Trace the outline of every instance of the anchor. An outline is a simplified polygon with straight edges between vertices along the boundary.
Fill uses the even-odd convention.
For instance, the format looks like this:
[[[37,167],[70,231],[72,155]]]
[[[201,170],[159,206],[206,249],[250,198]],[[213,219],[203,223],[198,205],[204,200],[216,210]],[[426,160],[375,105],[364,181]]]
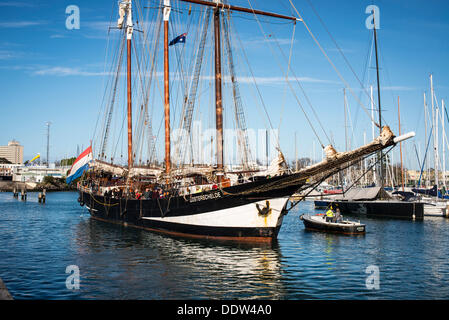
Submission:
[[[266,206],[261,208],[259,205],[259,204],[256,203],[256,207],[259,213],[259,215],[263,216],[267,216],[271,214],[270,202],[267,199],[266,204]]]

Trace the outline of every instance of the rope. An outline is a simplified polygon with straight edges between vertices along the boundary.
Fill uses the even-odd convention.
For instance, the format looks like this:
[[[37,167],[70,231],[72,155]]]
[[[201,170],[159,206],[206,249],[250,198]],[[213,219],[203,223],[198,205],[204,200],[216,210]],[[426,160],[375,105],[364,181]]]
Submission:
[[[357,102],[363,109],[374,124],[378,127],[380,127],[380,125],[373,119],[368,111],[358,98],[350,87],[346,80],[343,77],[335,65],[331,60],[327,54],[324,49],[311,31],[303,18],[300,14],[297,9],[294,5],[291,0],[289,0],[289,1],[291,5],[294,9],[296,13],[299,17],[302,23],[303,23],[307,30],[310,35],[332,67],[337,74],[340,79],[344,84],[345,86],[351,93]]]
[[[350,152],[346,152],[341,154],[337,154],[338,158],[323,161],[318,164],[302,170],[297,173],[289,175],[281,179],[273,179],[274,181],[237,193],[232,193],[222,190],[225,195],[244,195],[252,193],[260,193],[268,191],[277,190],[296,185],[305,181],[309,178],[321,174],[336,173],[342,170],[341,166],[347,163],[350,163],[378,151],[393,145],[394,144],[392,135],[389,140],[384,144],[379,141],[370,144]]]
[[[92,199],[99,204],[103,205],[107,207],[111,207],[114,206],[119,205],[119,203],[111,204],[100,202],[99,200],[95,199],[95,198],[92,192],[89,192],[89,195],[90,193]]]
[[[306,119],[315,135],[319,142],[322,148],[324,148],[324,145],[316,131],[309,117],[305,111],[289,80],[288,79],[288,75],[286,75],[285,77],[288,85],[289,86],[294,97],[301,109]],[[316,113],[312,106],[311,105],[310,101],[305,93],[305,92],[300,84],[298,79],[293,71],[294,70],[291,70],[302,91],[306,98],[306,100],[311,107],[313,112],[315,115],[324,133],[328,139],[330,142],[330,140],[320,122],[319,117],[317,117]],[[267,37],[264,31],[257,15],[255,13],[254,16],[265,39],[267,39]],[[252,10],[254,10],[251,4],[251,0],[247,0]],[[273,56],[275,56],[273,50],[271,46],[269,46],[273,54]],[[279,61],[277,61],[280,69],[282,71],[281,65],[280,65]],[[280,49],[280,47],[276,39],[275,39],[278,46]],[[283,54],[282,50],[280,50],[282,54]],[[280,149],[280,147],[278,144],[278,148]],[[271,126],[271,122],[270,120],[270,124]]]

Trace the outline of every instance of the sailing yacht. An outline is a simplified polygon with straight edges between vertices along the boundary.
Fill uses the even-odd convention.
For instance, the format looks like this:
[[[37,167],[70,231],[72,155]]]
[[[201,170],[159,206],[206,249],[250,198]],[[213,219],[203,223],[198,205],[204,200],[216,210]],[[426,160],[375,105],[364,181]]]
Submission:
[[[158,164],[149,162],[143,164],[140,160],[141,142],[134,141],[144,126],[141,122],[133,129],[133,85],[147,79],[133,79],[131,55],[135,31],[134,16],[134,1],[120,1],[117,28],[123,32],[123,45],[118,52],[126,54],[126,114],[123,118],[127,125],[127,165],[114,164],[112,157],[109,162],[104,155],[109,137],[111,114],[115,99],[111,97],[111,107],[107,107],[102,141],[95,147],[97,155],[89,163],[89,170],[85,171],[77,184],[79,192],[78,202],[87,208],[94,219],[126,225],[175,236],[227,240],[256,241],[272,241],[276,239],[283,222],[283,218],[295,204],[288,201],[290,196],[296,192],[307,189],[312,190],[328,177],[338,172],[348,164],[396,144],[412,135],[396,137],[387,126],[383,126],[381,134],[370,143],[351,151],[337,152],[330,144],[324,148],[325,158],[320,162],[293,172],[288,168],[281,150],[266,171],[250,166],[248,159],[246,129],[241,104],[236,102],[235,115],[239,134],[241,140],[243,164],[240,170],[234,171],[225,166],[223,125],[222,68],[222,43],[227,51],[230,75],[235,101],[240,97],[232,64],[232,50],[226,30],[230,12],[248,13],[248,18],[259,16],[296,23],[300,18],[222,3],[221,1],[181,0],[177,2],[206,8],[204,12],[203,34],[198,34],[199,44],[196,54],[197,62],[194,67],[195,82],[190,86],[190,94],[185,95],[181,126],[187,130],[186,136],[191,136],[192,107],[196,98],[196,93],[209,21],[213,24],[213,75],[215,101],[213,109],[215,113],[215,165],[196,165],[172,161],[175,156],[179,159],[184,151],[184,141],[174,150],[171,138],[171,129],[170,72],[169,45],[177,42],[169,38],[169,22],[171,14],[180,10],[171,6],[170,0],[163,0],[160,7],[147,9],[157,11],[162,17],[164,68],[163,106],[165,139],[164,143],[165,161]],[[148,125],[147,97],[140,107],[142,121]],[[112,93],[116,93],[118,80],[111,83]],[[150,72],[155,72],[154,62],[148,62]],[[149,149],[156,150],[155,144],[149,138]],[[156,39],[153,43],[156,48],[161,45]],[[119,62],[116,77],[121,74]],[[185,39],[186,34],[182,34],[179,39]]]

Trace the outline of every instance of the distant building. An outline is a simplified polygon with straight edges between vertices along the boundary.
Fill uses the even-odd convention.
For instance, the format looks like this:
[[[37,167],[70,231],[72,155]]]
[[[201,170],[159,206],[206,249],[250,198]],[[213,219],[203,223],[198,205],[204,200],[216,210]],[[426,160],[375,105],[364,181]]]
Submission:
[[[22,182],[33,182],[37,183],[41,182],[45,176],[51,176],[55,178],[62,178],[66,176],[66,172],[72,167],[69,166],[57,167],[53,164],[51,164],[49,169],[47,166],[37,166],[39,165],[31,166],[19,166],[14,168],[13,173],[13,181]]]
[[[7,146],[0,146],[0,158],[4,158],[13,164],[22,164],[23,162],[23,146],[20,145],[18,141],[13,140],[9,142]]]

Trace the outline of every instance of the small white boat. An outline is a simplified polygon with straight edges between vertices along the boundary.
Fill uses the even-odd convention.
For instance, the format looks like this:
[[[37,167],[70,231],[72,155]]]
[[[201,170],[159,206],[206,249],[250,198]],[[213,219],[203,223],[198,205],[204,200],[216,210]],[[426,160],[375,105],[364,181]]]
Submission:
[[[361,223],[347,220],[343,220],[338,222],[330,222],[326,221],[326,216],[321,214],[322,215],[301,215],[300,218],[303,222],[306,229],[325,232],[338,233],[348,234],[353,235],[360,234],[364,234],[366,230],[366,225]]]

